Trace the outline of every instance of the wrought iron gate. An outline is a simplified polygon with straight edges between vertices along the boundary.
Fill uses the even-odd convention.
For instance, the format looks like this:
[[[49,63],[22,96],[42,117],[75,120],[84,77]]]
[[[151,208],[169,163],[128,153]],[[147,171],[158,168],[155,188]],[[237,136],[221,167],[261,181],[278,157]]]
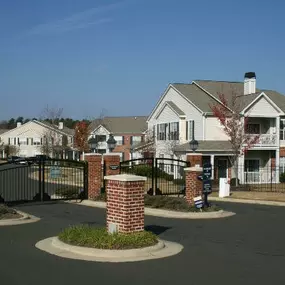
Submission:
[[[83,161],[66,160],[56,159],[49,159],[37,158],[35,159],[26,159],[12,163],[4,163],[0,164],[0,202],[11,203],[16,203],[34,201],[40,201],[70,199],[83,199],[87,198],[88,184],[87,163]]]
[[[181,160],[166,158],[141,158],[120,162],[120,173],[132,174],[147,177],[146,186],[146,192],[151,195],[171,195],[184,194],[185,190],[185,175],[184,168],[190,166],[189,162]]]

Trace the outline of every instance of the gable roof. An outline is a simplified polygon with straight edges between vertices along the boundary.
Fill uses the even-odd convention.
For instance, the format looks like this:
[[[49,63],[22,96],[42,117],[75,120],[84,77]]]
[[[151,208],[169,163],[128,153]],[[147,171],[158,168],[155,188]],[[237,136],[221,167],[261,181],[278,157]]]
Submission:
[[[0,129],[0,134],[2,134],[10,130],[8,129]]]
[[[90,128],[92,132],[101,125],[105,128],[111,133],[115,135],[132,134],[140,134],[144,132],[147,128],[147,122],[146,124],[147,116],[126,116],[124,117],[105,117],[102,119],[97,119],[93,121],[90,125]]]
[[[228,141],[217,141],[211,140],[213,141],[198,141],[199,145],[198,146],[197,152],[210,152],[214,151],[221,152],[225,151],[230,153],[232,152],[232,148],[230,142]],[[192,153],[189,143],[185,143],[175,147],[174,150],[176,152],[187,152]]]
[[[185,113],[172,101],[166,101],[166,103],[177,115],[181,116],[185,116]]]
[[[68,128],[64,126],[63,125],[63,129],[59,129],[58,126],[59,125],[55,125],[45,121],[44,122],[42,121],[33,120],[33,122],[34,122],[45,127],[50,128],[57,132],[61,133],[65,135],[72,136],[74,135],[75,131],[76,130]]]

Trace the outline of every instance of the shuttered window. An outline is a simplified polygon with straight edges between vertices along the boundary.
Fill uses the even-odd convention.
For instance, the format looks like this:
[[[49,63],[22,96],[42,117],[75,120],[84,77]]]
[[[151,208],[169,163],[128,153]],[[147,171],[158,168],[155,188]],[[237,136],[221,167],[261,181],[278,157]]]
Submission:
[[[187,126],[187,130],[188,140],[190,140],[194,139],[195,127],[195,125],[194,120],[189,120]]]

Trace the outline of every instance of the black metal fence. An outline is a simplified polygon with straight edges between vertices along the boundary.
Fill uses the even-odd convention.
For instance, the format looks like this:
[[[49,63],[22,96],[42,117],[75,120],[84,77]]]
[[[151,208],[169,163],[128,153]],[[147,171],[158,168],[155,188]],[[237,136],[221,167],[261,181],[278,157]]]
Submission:
[[[42,159],[34,160],[29,159],[16,163],[6,163],[0,164],[0,199],[2,202],[9,203],[35,201],[40,201],[68,199],[85,199],[87,196],[88,186],[87,163],[81,161],[54,159],[40,160]]]
[[[120,173],[125,173],[148,177],[145,186],[146,192],[151,195],[171,195],[184,194],[185,190],[185,173],[184,168],[189,166],[188,162],[181,160],[172,159],[166,158],[142,158],[126,161],[120,162]]]
[[[260,168],[246,168],[242,167],[236,168],[229,168],[224,171],[217,167],[213,169],[214,172],[213,189],[218,191],[219,183],[219,178],[224,178],[233,177],[230,179],[231,191],[248,191],[271,192],[285,192],[285,172],[283,168],[268,167]]]

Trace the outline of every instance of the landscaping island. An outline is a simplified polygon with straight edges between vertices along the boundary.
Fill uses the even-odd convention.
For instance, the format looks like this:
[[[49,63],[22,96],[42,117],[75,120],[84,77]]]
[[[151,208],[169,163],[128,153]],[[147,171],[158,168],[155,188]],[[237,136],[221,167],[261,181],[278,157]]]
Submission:
[[[78,226],[72,226],[63,230],[58,236],[59,240],[69,245],[85,247],[101,249],[118,250],[134,249],[148,247],[156,245],[158,242],[157,236],[148,231],[137,232],[128,234],[124,234],[120,233],[109,234],[105,228],[98,228],[87,225],[80,225]]]
[[[3,204],[0,204],[0,220],[13,219],[19,219],[23,217],[22,215],[17,212],[17,211],[11,208],[10,208]]]

